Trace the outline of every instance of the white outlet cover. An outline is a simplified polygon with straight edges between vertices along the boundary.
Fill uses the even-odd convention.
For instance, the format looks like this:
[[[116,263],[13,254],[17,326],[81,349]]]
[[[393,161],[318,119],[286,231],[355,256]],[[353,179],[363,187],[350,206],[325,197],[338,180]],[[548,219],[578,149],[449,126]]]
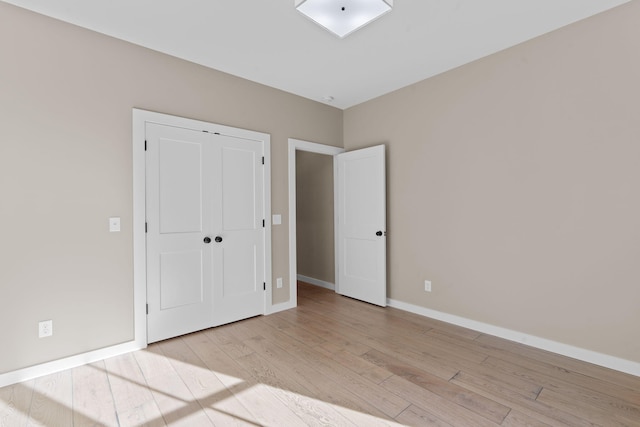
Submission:
[[[277,278],[276,280],[277,288],[282,288],[283,284],[283,282],[282,278]]]
[[[120,222],[120,217],[110,217],[109,220],[109,231],[112,232],[119,232],[121,231]]]
[[[425,280],[424,284],[425,286],[425,291],[427,292],[431,292],[431,281]]]
[[[279,214],[274,214],[272,217],[272,224],[275,225],[281,225],[282,221],[281,215]]]
[[[45,320],[47,321],[43,321],[39,322],[39,338],[41,338],[48,337],[53,335],[53,331],[52,320]]]

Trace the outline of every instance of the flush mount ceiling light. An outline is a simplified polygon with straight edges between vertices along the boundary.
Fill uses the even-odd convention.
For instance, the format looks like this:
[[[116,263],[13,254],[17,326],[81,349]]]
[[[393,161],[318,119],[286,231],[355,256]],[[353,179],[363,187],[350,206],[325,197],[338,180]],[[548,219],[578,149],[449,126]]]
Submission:
[[[295,0],[295,6],[298,11],[341,38],[346,36],[390,11],[393,5],[393,0]]]

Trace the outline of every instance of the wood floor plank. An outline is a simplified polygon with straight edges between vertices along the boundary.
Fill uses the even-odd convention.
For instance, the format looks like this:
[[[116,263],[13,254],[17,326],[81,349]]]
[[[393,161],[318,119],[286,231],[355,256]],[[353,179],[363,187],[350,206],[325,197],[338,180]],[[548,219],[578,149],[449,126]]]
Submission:
[[[34,381],[30,380],[25,382],[11,385],[6,387],[0,388],[0,427],[22,426],[26,425],[32,401]]]
[[[369,401],[392,419],[409,405],[407,401],[387,392],[371,381],[354,373],[350,370],[334,363],[298,341],[273,329],[273,331],[263,330],[264,338],[269,338],[273,337],[275,341],[289,352],[301,360],[305,360],[309,363],[312,363],[316,370],[328,378],[338,382],[345,388],[351,392],[360,396]]]
[[[639,391],[631,390],[624,387],[618,387],[608,382],[537,362],[526,358],[508,357],[509,360],[499,359],[490,356],[483,364],[506,371],[515,376],[532,380],[546,388],[560,392],[572,392],[578,389],[584,396],[596,401],[601,400],[603,395],[611,397],[616,405],[621,405],[628,409],[632,407],[636,409],[640,408],[637,403]]]
[[[183,380],[173,367],[169,360],[162,351],[162,343],[157,343],[146,350],[134,353],[153,397],[166,424],[178,426],[214,426],[200,404],[185,384]],[[153,373],[148,372],[150,368],[155,368]]]
[[[485,389],[490,390],[500,395],[509,396],[519,399],[535,400],[543,388],[538,386],[532,387],[529,382],[516,378],[512,378],[505,374],[500,373],[488,368],[483,369],[479,368],[475,369],[468,369],[464,368],[455,375],[450,381],[455,382],[463,381],[468,377],[472,378],[475,383],[481,384]],[[522,388],[518,388],[518,384],[522,384]]]
[[[454,379],[458,376],[468,373],[484,381],[488,388],[494,388],[503,393],[509,393],[515,395],[519,395],[526,399],[535,400],[542,389],[542,386],[520,378],[511,376],[499,370],[483,365],[463,365]]]
[[[160,411],[149,389],[143,374],[136,360],[135,354],[140,358],[139,353],[130,353],[103,360],[105,365],[120,424],[125,425],[139,425],[146,424],[154,426],[161,426],[165,425]]]
[[[284,320],[292,324],[299,325],[303,325],[308,323],[312,323],[312,321],[301,315],[301,313],[297,310],[285,310],[272,314],[274,315],[265,316],[264,318],[276,317]]]
[[[475,340],[480,343],[487,344],[500,349],[532,359],[552,365],[556,367],[584,375],[589,377],[637,391],[640,386],[640,379],[635,376],[564,356],[544,350],[528,346],[518,343],[493,336],[483,334]]]
[[[385,414],[358,396],[341,387],[339,383],[334,382],[315,370],[313,366],[292,356],[289,352],[277,345],[271,340],[260,337],[257,337],[246,342],[262,355],[270,360],[275,365],[283,369],[288,369],[288,375],[304,385],[316,397],[332,404],[344,416],[349,419],[357,425],[388,425],[386,421],[390,420]]]
[[[543,389],[537,399],[537,401],[562,410],[582,418],[588,419],[593,422],[607,427],[640,426],[640,418],[636,417],[630,419],[626,417],[622,418],[620,412],[615,414],[591,405],[587,402],[578,399],[574,399],[569,396],[546,389]]]
[[[509,388],[501,388],[495,384],[489,385],[483,378],[479,378],[462,371],[451,380],[452,382],[507,406],[543,423],[559,427],[563,426],[592,427],[597,425],[588,420],[548,405],[542,402],[535,400],[524,398],[519,394],[514,392]]]
[[[536,383],[532,380],[526,380],[504,373],[497,369],[492,368],[483,363],[468,363],[464,360],[458,360],[456,364],[460,369],[480,377],[485,377],[488,381],[496,383],[501,387],[510,386],[512,390],[526,397],[535,398],[542,388],[542,385]],[[426,334],[436,341],[434,344],[437,345],[444,341],[456,345],[459,352],[472,352],[481,351],[485,354],[494,355],[491,349],[483,348],[479,350],[477,344],[470,340],[463,340],[451,336],[445,333],[443,334],[433,329]],[[501,355],[501,350],[494,354]]]
[[[269,386],[274,394],[287,406],[301,418],[307,425],[314,426],[356,426],[353,422],[344,417],[329,404],[320,400],[316,400],[310,397],[311,393],[305,386],[299,383],[284,371],[279,369],[257,354],[253,354],[237,359],[237,362],[250,372],[255,380],[262,384]]]
[[[336,365],[331,359],[325,357],[296,340],[272,328],[265,324],[260,330],[262,334],[267,340],[271,340],[284,351],[295,357],[297,363],[302,363],[312,367],[319,374],[334,383],[334,393],[336,383],[348,392],[360,397],[378,410],[385,416],[392,418],[408,406],[407,402],[387,392],[369,380],[356,374],[344,367]]]
[[[360,357],[342,349],[343,348],[332,346],[319,346],[314,349],[324,355],[325,355],[334,361],[377,384],[380,383],[392,375],[389,371],[374,364],[362,357]]]
[[[179,376],[174,370],[161,375],[156,375],[148,381],[151,392],[164,420],[168,425],[177,426],[213,426],[212,422],[206,415],[202,407],[189,390]]]
[[[417,385],[416,385],[405,379],[394,375],[382,383],[383,387],[409,401],[414,405],[422,408],[444,421],[454,425],[459,425],[481,427],[493,427],[499,425],[498,423],[491,421],[453,402]]]
[[[460,370],[457,365],[461,358],[479,362],[483,361],[486,356],[470,353],[460,356],[446,351],[442,351],[432,346],[421,344],[422,339],[410,339],[399,337],[394,333],[366,326],[360,322],[352,322],[350,318],[345,320],[344,316],[337,313],[330,318],[322,317],[324,323],[340,328],[341,333],[372,348],[383,349],[392,353],[401,354],[405,357],[433,361],[428,366],[433,370],[429,372],[448,380]],[[325,311],[317,314],[325,317]]]
[[[73,424],[73,402],[72,379],[70,369],[60,372],[42,377],[35,380],[33,387],[33,393],[27,426],[65,426]]]
[[[412,349],[407,340],[400,342],[389,343],[384,339],[373,337],[365,331],[357,330],[346,324],[340,322],[333,318],[325,317],[324,313],[317,313],[317,324],[321,324],[322,327],[339,329],[341,335],[347,337],[350,341],[364,345],[367,351],[373,348],[392,354],[405,360],[423,364],[424,369],[433,374],[447,380],[454,376],[460,368],[448,358],[434,356],[429,354],[420,353],[418,350]],[[360,352],[354,352],[354,354],[364,354]]]
[[[548,427],[549,425],[538,420],[534,418],[517,411],[511,411],[502,423],[502,427]]]
[[[489,364],[494,363],[496,358],[506,363],[521,366],[529,372],[534,372],[547,379],[551,378],[564,384],[573,384],[611,396],[617,399],[622,399],[631,404],[640,405],[640,378],[558,355],[542,350],[533,348],[496,337],[489,337],[483,335],[476,340],[476,344],[471,344],[473,348],[480,346],[492,356],[486,360]],[[552,361],[557,361],[561,361],[555,365]],[[549,382],[546,387],[553,387]]]
[[[309,346],[314,346],[322,344],[326,342],[326,340],[318,335],[309,331],[305,328],[297,327],[293,327],[290,323],[283,319],[276,316],[272,317],[269,316],[263,319],[264,322],[297,340]]]
[[[255,381],[249,373],[204,334],[192,334],[184,337],[184,340],[194,352],[220,380],[227,388],[258,421],[262,425],[280,425],[303,426],[304,422],[275,396],[268,387]]]
[[[160,411],[155,401],[154,400],[150,400],[136,406],[118,413],[119,427],[137,427],[141,426],[150,427],[162,427],[167,425],[164,420]]]
[[[557,395],[561,395],[565,398],[575,402],[579,402],[582,406],[592,408],[597,408],[606,413],[610,413],[615,412],[617,416],[631,421],[640,422],[640,406],[628,402],[624,400],[614,398],[608,395],[592,390],[583,388],[579,386],[570,386],[561,382],[556,390],[544,389],[548,392],[552,392]]]
[[[159,375],[163,375],[172,369],[170,362],[160,349],[161,343],[155,343],[149,345],[147,348],[134,353],[133,354],[136,363],[142,375],[139,381],[145,380],[147,381]],[[135,369],[132,365],[130,368]]]
[[[381,338],[397,336],[415,336],[415,334],[422,334],[430,329],[405,320],[396,316],[390,315],[388,310],[381,307],[369,305],[364,305],[360,302],[346,298],[336,300],[342,304],[317,304],[309,303],[308,307],[337,319],[346,325],[359,330],[364,330]]]
[[[479,415],[498,424],[502,422],[509,412],[510,408],[485,397],[472,392],[458,385],[449,382],[430,374],[427,372],[380,352],[373,350],[363,356],[363,357],[397,376],[434,393]]]
[[[434,415],[421,408],[414,405],[411,405],[396,417],[396,421],[409,426],[424,426],[447,427],[453,427],[452,425],[441,420]]]
[[[473,363],[481,363],[489,356],[478,349],[472,352],[464,351],[459,347],[445,342],[434,342],[426,336],[422,336],[420,340],[416,340],[415,337],[408,344],[406,338],[402,337],[393,337],[385,340],[388,344],[409,345],[412,350],[438,358],[448,360],[457,364],[466,361]]]
[[[102,425],[112,426],[118,424],[116,410],[105,366],[103,361],[99,361],[94,363],[77,367],[72,370],[73,393],[73,423],[74,427]]]
[[[181,338],[160,343],[160,348],[195,398],[200,404],[211,421],[217,426],[245,426],[256,425],[258,421],[238,400],[224,385],[220,380],[192,350]]]
[[[295,310],[301,314],[298,316],[306,320],[298,326],[322,338],[326,341],[323,345],[329,344],[340,347],[354,354],[359,355],[366,353],[372,348],[359,341],[354,337],[350,335],[343,325],[330,318],[324,317],[320,317],[315,313],[305,311],[304,307],[300,307],[300,310]]]
[[[237,329],[235,324],[229,324],[216,328],[209,329],[202,332],[206,335],[217,345],[222,348],[233,358],[239,358],[250,354],[254,351],[242,343],[242,337],[238,336]]]
[[[392,419],[409,406],[408,401],[388,392],[383,388],[367,379],[360,376],[354,373],[350,370],[335,363],[311,349],[303,345],[290,337],[280,336],[277,339],[278,343],[286,343],[288,351],[296,355],[302,360],[306,360],[314,365],[316,370],[331,379],[339,382],[348,390],[363,397],[364,399],[369,401]]]

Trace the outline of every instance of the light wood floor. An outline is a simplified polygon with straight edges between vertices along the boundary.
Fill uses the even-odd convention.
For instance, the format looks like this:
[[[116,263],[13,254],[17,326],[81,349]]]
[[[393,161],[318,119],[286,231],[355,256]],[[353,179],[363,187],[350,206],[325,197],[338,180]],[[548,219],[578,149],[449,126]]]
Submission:
[[[299,308],[266,317],[260,317],[154,344],[144,350],[0,389],[0,426],[86,426],[173,425],[196,426],[222,425],[315,426],[385,426],[389,425],[444,426],[592,426],[640,426],[640,378],[627,375],[394,309],[384,309],[342,297],[321,288],[299,284]]]

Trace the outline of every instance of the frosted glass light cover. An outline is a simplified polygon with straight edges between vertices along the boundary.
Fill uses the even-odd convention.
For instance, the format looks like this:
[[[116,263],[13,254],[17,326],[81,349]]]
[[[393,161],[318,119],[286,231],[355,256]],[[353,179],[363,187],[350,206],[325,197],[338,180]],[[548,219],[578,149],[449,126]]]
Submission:
[[[296,6],[297,10],[328,30],[342,38],[383,15],[391,10],[393,4],[393,0],[296,0]]]

